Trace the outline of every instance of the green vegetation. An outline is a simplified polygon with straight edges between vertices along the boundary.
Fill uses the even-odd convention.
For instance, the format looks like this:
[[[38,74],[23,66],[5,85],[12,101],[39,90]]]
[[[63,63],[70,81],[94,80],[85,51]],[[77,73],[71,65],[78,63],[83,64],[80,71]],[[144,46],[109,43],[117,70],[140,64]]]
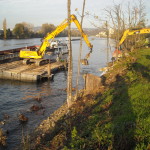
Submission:
[[[132,149],[139,150],[150,150],[150,127],[149,129],[150,121],[150,83],[149,85],[150,77],[150,49],[141,49],[134,52],[130,53],[128,57],[122,58],[119,62],[115,64],[113,70],[109,71],[107,75],[105,75],[105,90],[101,91],[96,95],[86,95],[79,98],[77,103],[72,106],[70,115],[66,115],[56,126],[58,125],[58,129],[53,132],[53,136],[49,134],[45,137],[50,137],[47,139],[43,139],[39,148],[49,148],[69,150],[69,149],[74,150],[94,150],[98,149],[103,150],[127,150],[125,149],[132,150]]]
[[[150,78],[150,50],[146,49],[143,49],[138,51],[136,55],[137,61],[133,63],[129,62],[125,64],[125,61],[117,66],[119,70],[121,66],[122,68],[122,65],[127,66],[126,72],[122,75],[116,74],[116,81],[110,84],[108,89],[102,96],[98,97],[93,101],[95,101],[95,105],[91,111],[88,117],[85,121],[73,128],[72,133],[72,139],[68,147],[75,149],[133,149],[142,150],[146,149],[150,149],[150,127],[149,129],[150,121],[150,82],[149,84]],[[135,53],[131,54],[135,56]]]
[[[52,31],[56,29],[56,26],[52,24],[47,24],[49,23],[42,24],[42,25],[38,30],[34,31],[34,28],[32,24],[24,23],[26,22],[21,23],[17,23],[13,29],[14,30],[6,29],[6,20],[4,20],[3,30],[0,33],[0,39],[14,39],[12,38],[18,39],[35,38],[41,38],[45,37],[47,33],[51,33]],[[68,32],[67,29],[65,30],[58,35],[59,36],[64,37],[68,36]],[[72,36],[80,36],[80,32],[77,30],[72,30]]]

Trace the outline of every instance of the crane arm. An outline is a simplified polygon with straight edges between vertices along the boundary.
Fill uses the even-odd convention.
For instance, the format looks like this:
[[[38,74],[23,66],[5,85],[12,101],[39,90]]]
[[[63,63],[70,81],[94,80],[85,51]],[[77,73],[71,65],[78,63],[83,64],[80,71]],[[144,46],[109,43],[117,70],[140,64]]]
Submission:
[[[44,39],[43,42],[38,51],[38,55],[42,55],[43,56],[45,52],[46,48],[48,45],[49,44],[48,40],[51,39],[52,39],[65,29],[68,25],[68,22],[66,18],[52,33],[48,33]],[[84,40],[89,48],[92,50],[93,45],[92,47],[92,45],[89,41],[87,36],[82,29],[80,24],[75,15],[71,15],[71,23],[74,22],[81,34],[84,39]]]
[[[49,44],[49,41],[48,40],[52,39],[65,29],[68,25],[68,20],[66,19],[52,32],[47,34],[45,38],[44,38],[42,43],[39,49],[37,50],[39,51],[32,51],[24,49],[25,50],[21,50],[19,56],[20,54],[20,58],[24,58],[31,59],[29,58],[38,59],[43,58],[44,55],[46,50],[46,46],[47,48]],[[75,15],[71,15],[71,19],[70,23],[74,22],[81,34],[84,39],[84,40],[89,48],[91,49],[89,53],[93,52],[92,51],[92,48],[93,46],[89,41],[87,36],[82,29],[82,28]]]
[[[85,41],[87,45],[91,50],[92,51],[93,46],[88,39],[88,37],[84,32],[80,24],[75,15],[71,15],[71,20],[74,22],[81,34],[84,39],[84,41]]]
[[[150,28],[143,28],[141,29],[133,29],[131,30],[127,29],[124,33],[119,43],[119,46],[124,42],[128,35],[144,34],[149,33],[150,33]]]

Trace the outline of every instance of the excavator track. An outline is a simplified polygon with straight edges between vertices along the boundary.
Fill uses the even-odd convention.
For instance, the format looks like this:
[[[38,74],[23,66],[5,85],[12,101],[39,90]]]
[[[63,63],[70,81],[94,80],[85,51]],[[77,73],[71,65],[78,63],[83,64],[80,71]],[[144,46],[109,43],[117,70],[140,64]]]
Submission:
[[[30,59],[23,59],[23,61],[22,61],[24,65],[26,65],[30,64]]]
[[[33,63],[36,65],[34,66],[41,66],[49,63],[49,59],[23,59],[23,64],[26,65]]]
[[[35,61],[34,59],[35,65],[36,66],[41,66],[49,63],[49,59],[36,59]]]

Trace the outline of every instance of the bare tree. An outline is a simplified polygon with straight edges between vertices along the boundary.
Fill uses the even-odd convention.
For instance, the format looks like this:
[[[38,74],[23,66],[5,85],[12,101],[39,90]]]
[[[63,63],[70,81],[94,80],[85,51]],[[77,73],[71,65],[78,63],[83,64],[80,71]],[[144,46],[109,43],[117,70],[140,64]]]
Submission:
[[[110,23],[108,24],[112,24],[112,27],[114,31],[114,36],[116,40],[116,47],[123,33],[126,29],[141,28],[145,27],[145,15],[146,17],[145,11],[145,7],[143,1],[144,0],[138,0],[138,4],[135,4],[131,6],[131,3],[128,3],[126,11],[123,10],[121,4],[112,6],[112,9],[105,9],[105,11],[108,18],[109,16]]]
[[[44,36],[48,33],[53,31],[55,28],[56,27],[52,24],[44,23],[46,24],[42,24],[41,28],[41,32]]]
[[[116,47],[119,42],[120,36],[121,38],[122,33],[125,28],[125,20],[122,9],[122,7],[119,3],[119,5],[113,5],[115,6],[111,9],[105,9],[106,14],[110,21],[109,25],[110,24],[112,24],[111,28],[114,30],[114,34],[116,45]]]
[[[78,70],[76,84],[76,98],[78,95],[78,88],[80,73],[80,63],[82,51],[82,40],[83,38],[81,33],[80,44],[80,46],[78,60]],[[83,6],[81,19],[81,23],[80,24],[82,29],[82,27],[84,15],[85,4],[86,0],[83,1]]]
[[[68,78],[67,83],[67,101],[68,107],[70,107],[72,103],[72,68],[73,70],[72,65],[72,52],[71,37],[71,8],[70,10],[71,4],[71,0],[68,0],[68,6],[67,4],[68,12],[68,45],[69,53],[68,58],[69,56],[68,61],[68,75],[67,80]]]
[[[4,38],[5,40],[7,37],[7,28],[6,17],[3,22],[3,26]]]
[[[138,19],[139,17],[137,25],[139,28],[145,27],[145,22],[146,24],[145,19],[146,16],[145,11],[145,6],[143,0],[139,0],[138,11]]]

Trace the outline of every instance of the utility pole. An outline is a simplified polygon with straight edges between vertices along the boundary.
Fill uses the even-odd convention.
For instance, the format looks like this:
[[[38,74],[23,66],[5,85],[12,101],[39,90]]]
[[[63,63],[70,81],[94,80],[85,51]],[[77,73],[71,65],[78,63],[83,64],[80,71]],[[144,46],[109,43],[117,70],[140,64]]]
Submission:
[[[71,37],[71,8],[70,10],[71,6],[71,0],[68,0],[68,6],[67,4],[68,12],[68,52],[69,50],[68,59],[68,69],[67,84],[67,101],[68,107],[70,107],[72,103],[72,52]]]

